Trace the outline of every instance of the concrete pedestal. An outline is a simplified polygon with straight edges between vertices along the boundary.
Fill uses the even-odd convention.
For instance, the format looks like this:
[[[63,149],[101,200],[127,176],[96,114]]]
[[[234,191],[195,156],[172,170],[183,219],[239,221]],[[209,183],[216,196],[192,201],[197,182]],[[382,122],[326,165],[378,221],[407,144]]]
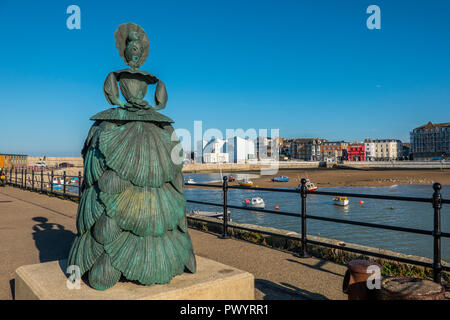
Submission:
[[[196,255],[197,263],[197,274],[185,273],[172,279],[171,283],[164,285],[145,286],[129,282],[120,282],[110,289],[103,291],[98,291],[90,287],[82,281],[79,289],[69,289],[67,285],[67,277],[65,273],[67,266],[66,260],[23,266],[16,269],[15,288],[15,300],[22,300],[235,300],[254,300],[254,278],[252,274],[237,269]]]

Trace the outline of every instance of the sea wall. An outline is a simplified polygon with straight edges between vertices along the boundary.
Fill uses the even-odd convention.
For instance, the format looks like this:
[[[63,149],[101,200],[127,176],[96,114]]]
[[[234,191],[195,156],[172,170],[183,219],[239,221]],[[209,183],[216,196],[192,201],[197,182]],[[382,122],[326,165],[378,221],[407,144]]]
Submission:
[[[307,250],[310,255],[323,259],[339,263],[345,264],[354,259],[368,259],[380,263],[383,267],[382,274],[386,276],[400,276],[415,277],[432,280],[432,269],[396,261],[374,257],[357,253],[342,250],[338,247],[344,247],[357,250],[362,250],[378,254],[390,255],[402,259],[412,259],[431,264],[433,260],[423,257],[408,255],[388,250],[384,250],[345,242],[340,240],[308,235],[308,239],[313,241],[322,242],[336,246],[337,248],[331,248],[324,246],[313,244],[307,244]],[[288,251],[295,253],[299,253],[301,248],[301,234],[291,231],[248,224],[240,224],[233,222],[229,222],[229,234],[234,238],[252,242],[277,249]],[[218,234],[222,234],[222,220],[214,218],[196,216],[188,213],[188,223],[189,227]],[[446,287],[450,287],[450,272],[443,271],[442,274],[442,282]],[[443,265],[450,267],[450,263],[443,261]],[[242,228],[252,229],[251,231],[240,229]]]
[[[345,161],[341,164],[334,165],[338,168],[345,168],[368,169],[450,169],[450,162],[430,161]]]
[[[30,157],[29,155],[27,162],[27,166],[32,167],[38,162],[43,161],[49,166],[47,167],[58,167],[59,164],[64,163],[69,163],[75,166],[76,167],[82,167],[83,165],[83,158],[81,157]]]
[[[183,167],[183,173],[199,173],[218,172],[221,170],[224,172],[240,172],[257,171],[266,170],[267,172],[274,171],[274,172],[270,174],[276,174],[276,170],[281,169],[292,169],[315,168],[319,168],[320,164],[321,163],[317,161],[287,162],[279,161],[281,162],[272,162],[250,163],[241,164],[239,163],[223,163],[219,164],[213,163],[191,164],[185,164]]]

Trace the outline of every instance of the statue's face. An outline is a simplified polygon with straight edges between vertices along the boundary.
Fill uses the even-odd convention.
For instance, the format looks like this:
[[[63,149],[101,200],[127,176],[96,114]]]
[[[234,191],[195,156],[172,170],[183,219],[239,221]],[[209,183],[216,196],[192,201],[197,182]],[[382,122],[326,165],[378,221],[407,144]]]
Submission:
[[[125,57],[127,61],[130,66],[138,66],[139,61],[142,55],[143,49],[142,45],[140,41],[131,41],[127,46],[127,47],[125,51]]]

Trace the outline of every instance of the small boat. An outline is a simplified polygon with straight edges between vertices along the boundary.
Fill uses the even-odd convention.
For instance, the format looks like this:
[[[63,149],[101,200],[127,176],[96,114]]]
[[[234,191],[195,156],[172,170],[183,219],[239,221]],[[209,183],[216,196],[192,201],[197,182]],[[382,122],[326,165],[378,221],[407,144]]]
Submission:
[[[289,182],[289,179],[291,178],[284,176],[279,176],[281,177],[276,177],[272,178],[272,181],[275,182]]]
[[[234,176],[230,175],[228,178],[229,183],[230,182],[234,182],[236,180]]]
[[[219,219],[223,219],[223,212],[218,212],[204,211],[196,210],[192,210],[188,213],[192,215],[197,215],[205,217],[215,218]],[[228,221],[232,221],[230,217],[230,212],[228,209]]]
[[[255,198],[247,199],[243,200],[243,204],[245,207],[254,208],[263,208],[265,207],[265,203],[263,199],[259,197],[253,197]]]
[[[52,183],[47,185],[48,188],[52,187],[54,191],[55,190],[63,190],[64,180],[61,178],[53,178],[53,179]]]
[[[79,181],[79,178],[77,177],[72,177],[70,181],[70,184],[74,185],[78,185]]]
[[[347,206],[349,203],[349,201],[347,197],[342,197],[338,196],[340,197],[336,197],[331,200],[333,200],[335,205],[343,206]]]
[[[306,179],[306,185],[305,185],[308,191],[314,191],[318,189],[318,187],[308,179]]]
[[[253,186],[253,182],[252,181],[247,179],[243,179],[243,180],[238,181],[238,183],[240,186],[247,187],[251,187]]]
[[[189,184],[195,184],[196,183],[194,179],[190,178],[189,178],[186,183]]]

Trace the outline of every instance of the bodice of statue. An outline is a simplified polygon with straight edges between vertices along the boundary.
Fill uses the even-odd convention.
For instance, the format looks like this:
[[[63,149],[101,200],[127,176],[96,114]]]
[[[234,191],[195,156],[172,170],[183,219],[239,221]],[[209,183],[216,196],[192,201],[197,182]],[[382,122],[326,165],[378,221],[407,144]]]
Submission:
[[[147,86],[150,84],[157,84],[155,92],[155,105],[154,109],[157,110],[164,108],[167,100],[167,94],[164,83],[154,76],[147,72],[136,68],[132,68],[111,72],[105,80],[104,89],[105,97],[111,105],[117,105],[130,111],[134,111],[151,108],[148,102],[144,100],[147,92]],[[120,91],[125,99],[126,103],[120,99],[118,85],[119,82]]]
[[[119,79],[119,84],[121,92],[124,97],[128,103],[132,103],[138,100],[143,100],[147,92],[147,88],[148,84],[143,76],[139,74],[122,73]]]

